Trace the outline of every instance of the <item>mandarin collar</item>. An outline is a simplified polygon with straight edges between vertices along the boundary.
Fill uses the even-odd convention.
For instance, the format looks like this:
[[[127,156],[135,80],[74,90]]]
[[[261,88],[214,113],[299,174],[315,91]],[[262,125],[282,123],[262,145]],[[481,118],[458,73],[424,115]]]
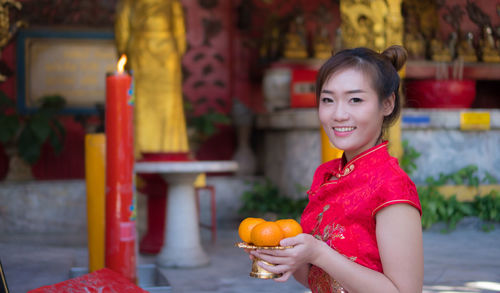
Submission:
[[[389,155],[387,151],[387,147],[388,141],[383,141],[383,142],[369,149],[368,149],[357,155],[343,166],[344,164],[344,154],[337,168],[333,168],[329,170],[331,175],[339,179],[350,174],[355,170],[356,166],[363,166],[363,163],[374,158],[379,158],[380,160],[384,160],[388,159]]]

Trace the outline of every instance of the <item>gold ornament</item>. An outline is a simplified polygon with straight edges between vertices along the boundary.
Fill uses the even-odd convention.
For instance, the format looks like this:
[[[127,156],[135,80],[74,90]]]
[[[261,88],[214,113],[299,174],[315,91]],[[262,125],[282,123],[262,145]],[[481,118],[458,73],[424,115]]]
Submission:
[[[303,59],[308,57],[306,35],[304,26],[304,22],[302,17],[298,16],[290,23],[289,30],[285,36],[285,43],[283,57],[291,59]]]
[[[449,48],[442,42],[436,39],[432,39],[431,42],[431,58],[433,61],[440,62],[451,62],[452,58],[452,54]]]
[[[119,0],[117,8],[117,14],[115,26],[116,43],[119,54],[125,53],[129,56],[130,67],[133,71],[135,96],[135,144],[136,154],[145,153],[183,153],[188,152],[188,143],[182,95],[181,58],[186,49],[185,27],[182,4],[177,0]]]
[[[315,35],[313,44],[314,50],[314,58],[321,59],[327,59],[332,56],[332,47],[328,32],[328,30],[324,27],[320,27],[319,32]]]
[[[27,25],[23,20],[16,21],[12,26],[10,22],[9,10],[10,6],[11,6],[21,11],[22,5],[19,1],[11,0],[0,0],[0,57],[2,51],[6,45],[10,42],[12,38],[20,27]],[[0,82],[5,81],[7,77],[0,73]]]
[[[491,27],[485,27],[483,30],[483,36],[481,40],[480,41],[480,48],[482,52],[482,60],[485,62],[500,62],[500,53],[499,48],[496,47],[495,40],[494,40]]]
[[[477,62],[477,58],[476,51],[473,44],[474,35],[470,32],[469,31],[466,35],[465,39],[460,42],[458,48],[458,59],[462,59],[465,62]]]

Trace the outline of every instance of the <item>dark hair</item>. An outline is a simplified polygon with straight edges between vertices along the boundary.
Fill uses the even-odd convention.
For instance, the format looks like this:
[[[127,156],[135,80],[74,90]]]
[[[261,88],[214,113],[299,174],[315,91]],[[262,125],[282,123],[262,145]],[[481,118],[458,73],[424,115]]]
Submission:
[[[399,92],[400,80],[397,71],[402,68],[406,61],[407,57],[406,50],[400,46],[395,45],[388,48],[380,54],[370,49],[362,47],[359,48],[347,49],[340,51],[331,57],[323,64],[318,73],[316,83],[316,100],[318,106],[321,92],[323,85],[331,75],[346,69],[352,68],[360,70],[372,78],[372,86],[376,92],[381,103],[395,93],[395,101],[394,108],[391,114],[384,117],[382,128],[383,131],[395,121],[397,120],[401,110],[401,104]]]

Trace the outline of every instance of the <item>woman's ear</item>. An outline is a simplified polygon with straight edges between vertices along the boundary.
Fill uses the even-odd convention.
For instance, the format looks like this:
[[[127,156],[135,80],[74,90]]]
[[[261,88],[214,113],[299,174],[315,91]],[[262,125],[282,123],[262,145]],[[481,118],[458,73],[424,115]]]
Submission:
[[[392,93],[391,96],[384,100],[382,104],[384,117],[389,115],[393,112],[395,105],[395,93]]]

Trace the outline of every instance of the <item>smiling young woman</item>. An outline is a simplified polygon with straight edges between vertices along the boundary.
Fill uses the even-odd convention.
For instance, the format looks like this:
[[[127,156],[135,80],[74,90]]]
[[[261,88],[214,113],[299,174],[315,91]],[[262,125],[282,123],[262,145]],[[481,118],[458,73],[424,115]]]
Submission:
[[[319,100],[319,119],[327,135],[332,143],[338,148],[344,150],[345,158],[349,160],[355,156],[381,142],[381,132],[384,117],[390,114],[394,108],[394,96],[385,99],[380,103],[376,92],[371,85],[372,83],[368,75],[360,71],[352,68],[348,68],[330,76],[323,86]]]
[[[397,160],[389,155],[384,137],[385,130],[400,114],[399,81],[397,72],[406,61],[406,52],[401,46],[392,46],[380,54],[367,48],[357,48],[340,51],[324,64],[318,73],[316,94],[318,101],[319,119],[330,141],[338,148],[344,150],[343,157],[324,163],[317,168],[309,192],[309,202],[301,217],[301,223],[304,233],[281,241],[280,246],[294,246],[290,249],[269,251],[253,251],[252,255],[274,265],[258,264],[274,273],[284,273],[277,281],[285,281],[291,276],[315,292],[421,292],[423,280],[423,259],[422,234],[420,221],[421,209],[415,185],[399,166]]]

